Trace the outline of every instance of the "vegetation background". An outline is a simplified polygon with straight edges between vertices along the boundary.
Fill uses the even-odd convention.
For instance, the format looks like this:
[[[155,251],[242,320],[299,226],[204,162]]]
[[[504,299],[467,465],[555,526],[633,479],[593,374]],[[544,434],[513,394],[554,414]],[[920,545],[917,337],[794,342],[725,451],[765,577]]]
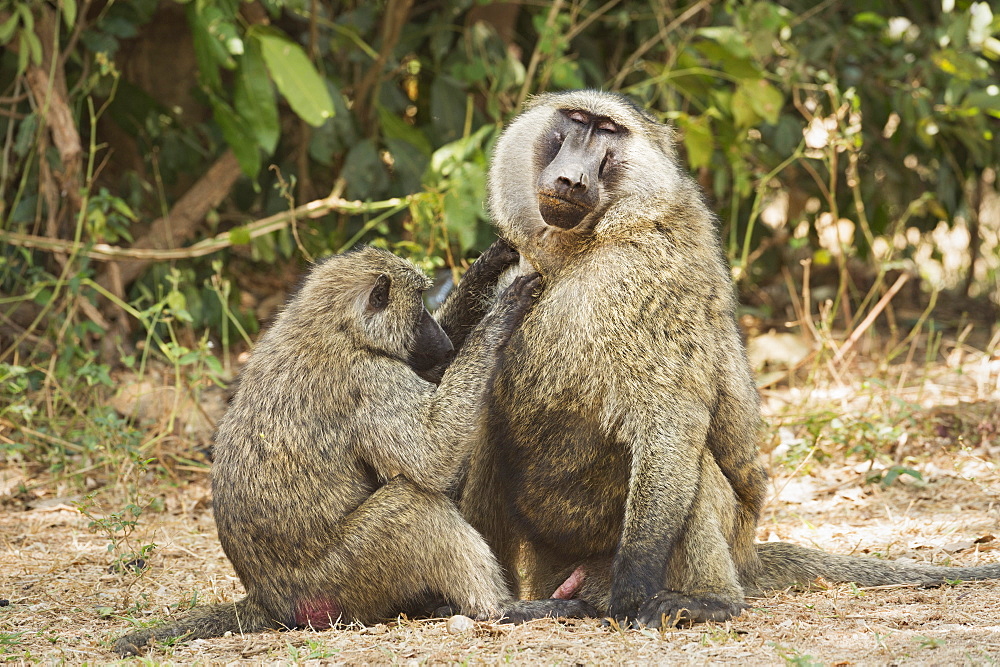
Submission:
[[[142,511],[163,509],[149,483],[183,484],[204,474],[212,427],[241,359],[309,261],[365,242],[388,247],[433,272],[445,288],[494,237],[482,205],[490,149],[504,123],[532,92],[587,87],[620,91],[678,129],[678,148],[713,204],[744,305],[742,317],[762,387],[781,392],[774,427],[761,444],[797,473],[821,458],[861,457],[869,482],[921,481],[921,465],[902,448],[914,427],[940,435],[940,423],[919,417],[929,402],[989,401],[987,410],[949,418],[947,436],[974,446],[996,438],[1000,389],[1000,194],[1000,18],[989,2],[878,0],[541,0],[537,1],[411,0],[0,0],[0,470],[0,504],[20,509],[47,497],[69,497],[108,540],[109,559],[121,570],[142,573],[155,545],[128,542]],[[946,396],[929,390],[940,371],[962,386]],[[817,386],[841,402],[833,409],[800,393]]]

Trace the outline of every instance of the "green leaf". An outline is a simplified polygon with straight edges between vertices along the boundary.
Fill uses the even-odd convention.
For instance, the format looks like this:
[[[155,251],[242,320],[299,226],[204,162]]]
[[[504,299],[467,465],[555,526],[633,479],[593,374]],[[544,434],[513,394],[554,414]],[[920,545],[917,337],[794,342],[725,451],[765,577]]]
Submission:
[[[36,34],[32,32],[24,32],[23,34],[27,39],[30,50],[31,61],[36,65],[40,65],[42,61],[42,46],[40,40]]]
[[[111,204],[113,209],[130,220],[135,221],[137,220],[137,216],[124,200],[116,197],[111,199]]]
[[[551,69],[551,75],[553,84],[560,88],[584,88],[586,85],[578,63],[572,60],[562,59],[552,64]]]
[[[25,117],[19,125],[17,129],[14,145],[14,151],[17,156],[23,158],[31,150],[34,145],[38,128],[39,121],[39,117],[37,113],[32,113]]]
[[[347,182],[346,196],[350,199],[371,200],[377,198],[387,185],[388,179],[384,165],[379,156],[374,143],[371,139],[365,139],[354,144],[346,156],[342,170],[342,174]]]
[[[429,157],[432,152],[432,147],[430,142],[420,130],[406,123],[403,119],[389,111],[380,105],[378,109],[379,120],[384,136],[388,139],[400,139],[414,146],[422,153]]]
[[[15,9],[16,13],[20,14],[24,28],[24,32],[34,32],[34,17],[29,7],[29,4],[25,2],[20,2],[15,5]]]
[[[167,294],[167,304],[171,311],[178,311],[185,310],[187,305],[184,294],[175,290]]]
[[[186,13],[191,30],[194,51],[202,84],[213,91],[221,91],[221,79],[213,45],[214,40],[209,34],[196,8],[197,3],[192,2],[186,6]]]
[[[452,187],[445,193],[443,200],[443,215],[445,226],[457,239],[462,252],[468,251],[475,245],[479,220],[486,218],[483,207],[486,185],[486,171],[484,166],[473,163],[463,163],[453,174],[450,182]]]
[[[11,40],[18,25],[19,21],[18,15],[14,13],[5,21],[0,26],[0,44],[6,44]]]
[[[462,136],[466,111],[466,91],[453,79],[443,75],[438,75],[431,84],[430,101],[431,116],[438,143],[446,143],[457,139]]]
[[[29,52],[29,47],[27,43],[27,33],[22,30],[18,35],[19,48],[18,49],[18,59],[17,72],[22,73],[26,72],[28,66]]]
[[[873,27],[881,30],[887,26],[887,22],[885,18],[876,12],[865,11],[859,13],[854,16],[853,20],[856,25]]]
[[[481,152],[484,144],[496,128],[488,124],[481,127],[468,137],[462,138],[444,145],[437,149],[432,156],[429,169],[430,175],[435,175],[447,177],[451,175],[455,169],[465,162],[473,159],[477,152]]]
[[[714,140],[711,130],[711,120],[706,114],[693,119],[685,114],[676,120],[683,131],[683,142],[688,154],[688,162],[691,169],[697,169],[711,164],[711,160],[714,149]]]
[[[393,138],[386,138],[385,143],[387,148],[393,159],[392,171],[401,191],[407,193],[411,193],[420,190],[422,175],[429,161],[429,156],[405,139]]]
[[[738,88],[733,94],[730,101],[731,110],[736,127],[743,129],[752,127],[758,123],[761,119],[754,109],[750,99],[746,92],[743,88]]]
[[[261,163],[259,149],[250,128],[245,120],[239,116],[223,101],[212,95],[211,102],[213,110],[213,116],[220,128],[227,143],[231,147],[235,154],[243,172],[251,178],[255,178],[260,170]]]
[[[933,54],[931,58],[935,65],[944,73],[955,76],[963,80],[969,81],[981,79],[988,74],[988,68],[983,67],[974,54],[960,52],[954,49],[944,49]]]
[[[68,29],[73,29],[77,15],[77,4],[76,0],[62,0],[62,13],[65,24]]]
[[[331,165],[336,155],[344,152],[358,140],[358,133],[354,124],[354,118],[347,108],[343,96],[338,89],[331,81],[326,80],[327,87],[334,104],[335,113],[332,119],[328,119],[324,124],[312,132],[312,137],[309,148],[310,157],[324,165]]]
[[[784,97],[781,92],[764,79],[740,81],[739,89],[746,95],[746,99],[755,113],[769,124],[777,123],[784,101]]]
[[[699,35],[715,42],[721,46],[733,56],[738,59],[749,59],[751,54],[744,37],[738,30],[730,26],[720,26],[716,27],[706,27],[700,28],[695,32]]]
[[[297,115],[313,126],[319,126],[334,115],[334,106],[323,80],[301,47],[285,37],[271,30],[259,29],[250,34],[259,40],[263,58],[274,82]]]
[[[227,44],[228,40],[235,35],[235,27],[231,22],[230,17],[225,14],[222,8],[214,4],[204,3],[197,3],[198,28],[204,32],[212,56],[218,65],[231,70],[236,68],[236,62],[233,58]]]
[[[1000,94],[996,93],[992,94],[987,90],[973,92],[966,96],[963,102],[963,106],[969,108],[976,108],[993,117],[1000,118]]]
[[[234,99],[235,107],[246,122],[258,145],[269,155],[274,152],[280,135],[278,111],[274,93],[261,52],[258,40],[249,40],[247,44],[248,48],[240,60],[235,84]]]

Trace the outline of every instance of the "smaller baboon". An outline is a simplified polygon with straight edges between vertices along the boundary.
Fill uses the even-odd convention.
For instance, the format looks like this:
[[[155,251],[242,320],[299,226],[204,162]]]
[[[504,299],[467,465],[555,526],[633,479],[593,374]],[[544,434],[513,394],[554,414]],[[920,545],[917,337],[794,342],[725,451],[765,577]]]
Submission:
[[[483,300],[501,271],[518,255],[500,242],[483,254],[442,309],[442,325],[429,315],[421,298],[430,281],[408,262],[380,249],[366,248],[330,258],[316,266],[258,344],[241,375],[239,387],[217,432],[212,486],[214,514],[220,541],[248,594],[241,601],[196,608],[175,623],[134,632],[119,639],[114,648],[121,654],[134,654],[151,639],[215,637],[228,632],[252,632],[270,628],[329,627],[339,620],[369,622],[421,609],[442,598],[470,616],[498,616],[510,596],[495,559],[480,535],[466,523],[449,497],[478,426],[478,416],[503,346],[532,304],[541,281],[537,275],[522,277],[497,297],[496,305],[484,315]],[[419,376],[440,375],[439,387]],[[455,355],[448,329],[461,347]]]

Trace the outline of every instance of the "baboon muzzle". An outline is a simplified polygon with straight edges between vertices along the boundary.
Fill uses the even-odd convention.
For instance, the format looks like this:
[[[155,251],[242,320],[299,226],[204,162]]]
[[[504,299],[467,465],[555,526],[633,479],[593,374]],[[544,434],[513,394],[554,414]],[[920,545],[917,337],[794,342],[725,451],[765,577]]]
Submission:
[[[605,151],[590,140],[591,133],[573,133],[565,139],[556,156],[541,173],[538,183],[539,211],[546,224],[566,229],[575,228],[595,207],[598,200],[598,182]]]

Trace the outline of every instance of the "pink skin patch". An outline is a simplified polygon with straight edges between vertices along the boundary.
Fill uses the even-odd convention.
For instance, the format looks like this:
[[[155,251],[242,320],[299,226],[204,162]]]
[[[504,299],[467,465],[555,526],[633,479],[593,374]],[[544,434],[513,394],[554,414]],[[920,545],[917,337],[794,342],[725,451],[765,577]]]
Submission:
[[[318,597],[316,598],[304,599],[297,601],[295,612],[295,622],[298,627],[311,627],[318,630],[333,627],[342,614],[342,609],[335,599],[326,597]]]
[[[582,565],[576,568],[573,572],[556,590],[550,598],[557,599],[563,599],[565,600],[572,599],[579,589],[585,578],[585,572]]]

